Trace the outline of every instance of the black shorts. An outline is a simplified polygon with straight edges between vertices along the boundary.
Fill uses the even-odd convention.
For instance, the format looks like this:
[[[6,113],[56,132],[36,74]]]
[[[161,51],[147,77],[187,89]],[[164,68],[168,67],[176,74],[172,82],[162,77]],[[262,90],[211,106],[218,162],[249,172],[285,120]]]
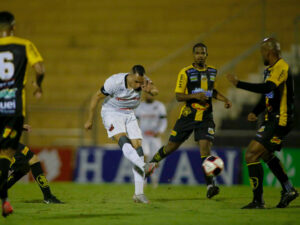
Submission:
[[[29,160],[34,156],[34,152],[30,151],[29,147],[28,147],[23,144],[19,143],[17,151],[14,156],[14,158],[11,166],[11,170],[16,171],[25,171],[29,172],[30,168],[29,164]]]
[[[293,123],[292,122],[288,122],[286,126],[279,126],[278,123],[278,119],[272,119],[274,120],[265,121],[258,130],[254,139],[258,142],[262,144],[267,150],[272,152],[276,151],[280,151],[282,147],[282,142],[285,136],[291,131],[293,127]]]
[[[194,139],[197,143],[200,140],[206,139],[207,140],[212,141],[214,140],[215,132],[215,124],[212,118],[206,119],[200,122],[199,121],[187,120],[186,118],[182,117],[178,119],[172,131],[170,136],[169,141],[174,142],[183,142],[188,139],[192,132],[194,131]]]
[[[6,149],[11,148],[17,150],[19,142],[23,129],[24,117],[22,116],[4,116],[0,117],[0,149]]]

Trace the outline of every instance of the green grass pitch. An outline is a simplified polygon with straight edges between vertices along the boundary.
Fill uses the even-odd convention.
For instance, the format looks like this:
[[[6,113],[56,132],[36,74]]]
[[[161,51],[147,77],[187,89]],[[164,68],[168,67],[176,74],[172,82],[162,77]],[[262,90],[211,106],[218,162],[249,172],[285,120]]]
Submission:
[[[132,199],[133,191],[133,185],[100,184],[51,183],[52,192],[60,199],[66,202],[66,204],[56,205],[47,205],[42,202],[42,195],[37,185],[33,183],[27,184],[18,183],[9,192],[10,196],[10,200],[14,208],[14,213],[5,219],[1,216],[0,224],[11,225],[89,225],[95,224],[100,225],[175,225],[179,224],[188,225],[196,224],[213,225],[257,225],[261,224],[284,225],[300,224],[300,198],[293,201],[288,208],[282,209],[273,208],[278,203],[280,196],[280,188],[264,188],[266,206],[269,208],[265,210],[241,210],[240,207],[250,202],[251,198],[251,189],[247,186],[221,187],[221,193],[213,199],[209,200],[205,198],[206,190],[206,186],[183,186],[163,185],[154,190],[149,184],[145,189],[145,193],[152,203],[148,205],[133,203]]]

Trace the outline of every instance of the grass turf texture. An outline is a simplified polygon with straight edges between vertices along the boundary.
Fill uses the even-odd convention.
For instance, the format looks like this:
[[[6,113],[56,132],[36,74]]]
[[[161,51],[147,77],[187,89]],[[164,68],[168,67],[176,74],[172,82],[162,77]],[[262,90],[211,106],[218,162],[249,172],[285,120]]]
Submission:
[[[10,200],[16,212],[5,219],[1,216],[0,224],[11,225],[53,225],[64,225],[68,224],[75,225],[91,225],[95,224],[116,225],[171,225],[182,224],[186,225],[197,224],[214,225],[219,224],[238,225],[281,224],[279,225],[299,224],[300,218],[300,198],[293,201],[288,208],[282,209],[275,208],[280,198],[280,188],[265,188],[265,199],[268,209],[264,210],[241,210],[240,208],[251,201],[251,188],[246,186],[222,187],[219,195],[210,200],[205,198],[206,192],[206,186],[179,186],[163,185],[154,190],[150,185],[145,188],[146,195],[152,202],[148,205],[133,203],[132,199],[133,191],[133,185],[121,185],[103,184],[99,185],[66,183],[51,183],[52,192],[60,199],[67,203],[60,205],[47,205],[42,202],[42,195],[36,184],[32,183],[28,184],[24,184],[18,183],[9,192],[10,196]]]

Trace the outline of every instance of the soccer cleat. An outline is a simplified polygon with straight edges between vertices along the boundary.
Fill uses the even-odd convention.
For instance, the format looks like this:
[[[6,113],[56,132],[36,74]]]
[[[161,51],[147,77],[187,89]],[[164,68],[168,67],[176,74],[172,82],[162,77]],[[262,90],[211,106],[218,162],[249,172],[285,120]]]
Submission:
[[[262,202],[255,200],[252,201],[252,202],[245,206],[240,209],[264,209],[266,208],[264,203],[262,200]]]
[[[157,163],[151,162],[153,163],[146,163],[144,167],[145,178],[149,177],[154,171],[156,167],[157,169]]]
[[[148,204],[149,202],[149,201],[144,194],[136,195],[134,193],[133,199],[135,203],[141,203]]]
[[[52,195],[50,197],[44,198],[44,203],[49,204],[63,204],[63,202],[61,202],[58,198],[57,200],[56,196]]]
[[[207,193],[207,198],[211,199],[212,197],[218,194],[219,194],[220,190],[218,186],[212,185],[208,188]]]
[[[7,217],[9,215],[13,213],[13,209],[9,202],[8,201],[4,201],[4,203],[2,205],[2,215],[3,217]]]
[[[281,193],[281,197],[280,201],[276,207],[279,208],[284,208],[288,206],[290,202],[297,198],[299,195],[296,189],[293,188],[292,190],[288,191],[283,191],[282,189]]]

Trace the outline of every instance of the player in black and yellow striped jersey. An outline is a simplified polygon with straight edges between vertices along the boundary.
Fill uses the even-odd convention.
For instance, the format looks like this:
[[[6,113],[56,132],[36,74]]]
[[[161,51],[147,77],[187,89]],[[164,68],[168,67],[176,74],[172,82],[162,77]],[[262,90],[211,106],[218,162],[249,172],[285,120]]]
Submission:
[[[247,149],[245,157],[248,167],[250,180],[253,188],[254,197],[252,202],[244,207],[245,209],[254,208],[265,208],[263,197],[263,169],[259,159],[263,159],[280,182],[282,186],[281,199],[277,206],[279,208],[285,208],[293,200],[298,196],[298,192],[292,185],[278,158],[273,153],[281,150],[283,138],[290,132],[293,126],[294,116],[294,88],[293,79],[288,65],[280,56],[280,44],[273,38],[267,38],[262,42],[261,49],[261,53],[264,61],[264,65],[268,66],[264,72],[264,83],[259,84],[255,84],[239,81],[236,76],[228,73],[227,77],[230,82],[238,88],[257,93],[263,93],[262,98],[252,111],[248,116],[248,121],[256,121],[259,114],[265,112],[265,121],[257,132],[255,138],[250,143]]]
[[[27,40],[20,38],[14,36],[15,24],[14,16],[8,12],[0,12],[0,119],[0,196],[2,203],[2,215],[5,217],[10,214],[13,210],[10,204],[7,200],[7,190],[6,183],[9,167],[14,154],[18,147],[20,137],[22,133],[24,117],[25,117],[25,90],[27,66],[28,64],[32,66],[36,73],[36,81],[34,95],[38,98],[40,98],[42,94],[41,84],[44,76],[44,69],[43,60],[33,43]]]
[[[216,90],[215,85],[217,71],[214,67],[206,65],[207,53],[207,47],[202,43],[198,43],[193,48],[194,63],[191,65],[182,69],[179,73],[175,91],[177,101],[187,103],[182,107],[180,115],[171,133],[168,144],[164,146],[156,153],[151,161],[154,162],[158,162],[168,155],[177,150],[182,143],[194,132],[194,140],[199,143],[202,162],[210,155],[212,143],[214,139],[215,129],[215,125],[213,120],[212,107],[212,97],[225,103],[225,108],[231,108],[231,102]],[[215,184],[213,177],[207,177],[204,172],[207,185],[207,197],[210,198],[219,193],[219,189]]]

